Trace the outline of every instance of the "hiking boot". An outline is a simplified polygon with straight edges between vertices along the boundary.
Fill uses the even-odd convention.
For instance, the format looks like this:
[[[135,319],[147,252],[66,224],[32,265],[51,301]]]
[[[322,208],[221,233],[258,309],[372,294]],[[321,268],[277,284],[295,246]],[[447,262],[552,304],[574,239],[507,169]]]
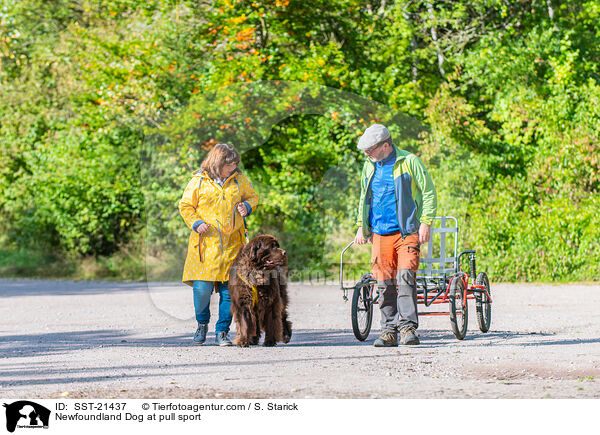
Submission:
[[[375,340],[374,345],[376,347],[394,347],[398,346],[398,337],[396,332],[383,331],[378,339]]]
[[[415,328],[411,326],[407,326],[407,327],[402,328],[400,332],[402,344],[405,345],[416,345],[420,344],[419,338],[416,334],[416,332]]]
[[[198,323],[198,327],[194,335],[193,339],[194,343],[198,344],[202,344],[205,342],[208,328],[208,324],[204,324]]]
[[[225,331],[221,331],[216,333],[216,344],[220,346],[232,346],[232,342],[228,337],[228,332]]]

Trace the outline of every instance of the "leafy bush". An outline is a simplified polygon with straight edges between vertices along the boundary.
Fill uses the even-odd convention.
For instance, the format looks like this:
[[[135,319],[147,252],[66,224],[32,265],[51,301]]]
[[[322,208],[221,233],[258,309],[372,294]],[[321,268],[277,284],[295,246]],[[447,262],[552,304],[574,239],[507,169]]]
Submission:
[[[352,236],[362,158],[354,146],[361,130],[375,120],[388,124],[395,138],[415,138],[415,130],[423,130],[418,139],[399,143],[424,158],[439,191],[439,214],[455,215],[460,219],[464,248],[477,248],[481,267],[495,280],[599,280],[596,254],[600,238],[596,205],[600,176],[599,9],[595,2],[476,1],[443,3],[420,0],[411,2],[274,0],[265,2],[128,0],[97,2],[0,0],[0,269],[4,275],[45,274],[33,264],[62,264],[67,276],[137,277],[146,259],[149,277],[175,279],[183,259],[187,229],[178,216],[177,203],[185,184],[212,143],[229,140],[241,149],[244,168],[262,195],[260,206],[248,221],[252,233],[273,232],[284,241],[296,269],[335,269],[340,249]],[[365,248],[349,254],[358,271],[369,266]]]

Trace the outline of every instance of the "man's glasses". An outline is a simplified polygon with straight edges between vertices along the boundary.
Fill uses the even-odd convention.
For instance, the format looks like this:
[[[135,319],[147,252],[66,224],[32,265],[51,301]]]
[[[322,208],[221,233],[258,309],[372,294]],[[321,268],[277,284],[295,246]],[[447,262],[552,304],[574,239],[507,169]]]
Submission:
[[[364,154],[370,155],[379,148],[387,142],[382,142],[364,151],[366,153]]]

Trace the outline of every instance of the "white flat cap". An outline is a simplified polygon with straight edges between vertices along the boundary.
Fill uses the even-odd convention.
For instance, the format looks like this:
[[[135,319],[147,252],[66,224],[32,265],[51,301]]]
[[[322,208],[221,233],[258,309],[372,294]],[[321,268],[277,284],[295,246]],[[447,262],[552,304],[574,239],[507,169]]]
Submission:
[[[360,138],[357,145],[358,149],[364,151],[385,140],[390,138],[391,135],[386,127],[380,124],[374,124],[368,127]]]

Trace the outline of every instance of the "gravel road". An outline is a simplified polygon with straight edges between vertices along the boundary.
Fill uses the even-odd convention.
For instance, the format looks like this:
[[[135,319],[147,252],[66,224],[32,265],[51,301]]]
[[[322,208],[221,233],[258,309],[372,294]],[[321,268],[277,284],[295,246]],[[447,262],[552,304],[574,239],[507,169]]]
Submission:
[[[214,315],[211,321],[209,338],[204,346],[193,345],[191,338],[195,328],[190,288],[179,283],[126,283],[19,280],[0,280],[2,315],[0,319],[0,396],[9,398],[357,398],[600,398],[600,285],[541,285],[491,284],[494,298],[491,331],[485,334],[478,331],[471,300],[468,336],[462,342],[454,339],[447,316],[422,317],[419,331],[422,344],[414,347],[376,348],[372,345],[379,332],[379,314],[376,308],[372,333],[366,342],[357,342],[351,331],[350,308],[335,285],[291,284],[290,289],[290,313],[295,332],[290,343],[272,348],[221,348],[214,345]],[[217,313],[215,296],[211,312]]]

